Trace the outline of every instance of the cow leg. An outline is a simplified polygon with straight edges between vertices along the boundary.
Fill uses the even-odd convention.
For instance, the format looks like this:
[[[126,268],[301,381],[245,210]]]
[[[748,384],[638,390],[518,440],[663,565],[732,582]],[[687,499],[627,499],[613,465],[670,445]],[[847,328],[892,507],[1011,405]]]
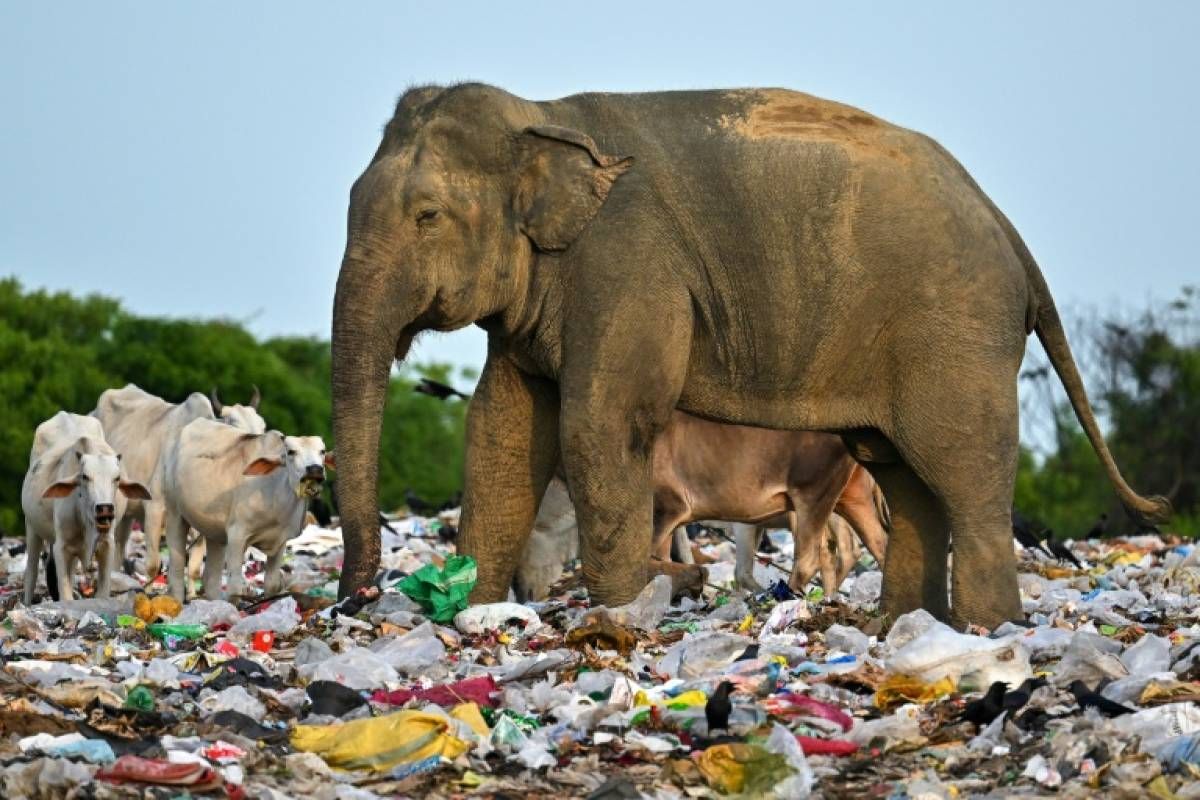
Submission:
[[[149,581],[153,581],[159,574],[161,567],[161,556],[160,552],[164,530],[166,526],[166,509],[164,503],[151,501],[144,501],[143,524],[143,536],[146,548],[145,569]],[[168,540],[168,549],[173,559],[176,552]]]
[[[182,603],[186,598],[186,586],[185,559],[187,524],[179,514],[167,513],[165,523],[165,533],[167,545],[171,555],[168,562],[168,584],[170,594]]]
[[[25,573],[24,596],[24,602],[25,606],[31,606],[33,603],[39,572],[42,549],[42,540],[40,535],[34,531],[29,531],[26,538],[27,542],[27,549],[26,553],[27,561]]]
[[[97,546],[96,555],[98,571],[97,585],[95,596],[102,599],[108,599],[111,595],[111,579],[112,571],[115,567],[115,545],[106,536]]]
[[[205,561],[206,555],[206,541],[204,537],[197,535],[195,543],[190,549],[188,556],[188,574],[190,578],[194,580],[201,576]]]
[[[694,564],[695,560],[692,552],[691,545],[685,526],[680,525],[675,528],[672,537],[672,549],[671,553],[672,559],[685,564]]]
[[[66,602],[74,599],[72,582],[73,556],[67,553],[62,537],[58,536],[55,541],[52,550],[57,575],[60,601]]]
[[[205,545],[206,555],[203,567],[203,590],[205,598],[211,600],[221,599],[221,580],[225,562],[227,544],[220,542],[214,541],[210,544]]]
[[[755,525],[744,523],[732,523],[735,546],[736,559],[735,566],[735,583],[738,588],[753,592],[763,591],[763,587],[756,581],[753,574],[759,530]]]
[[[880,514],[881,501],[876,497],[877,488],[864,468],[858,465],[850,482],[839,498],[834,510],[848,522],[855,533],[879,564],[883,565],[887,539],[887,535]]]
[[[226,594],[228,598],[234,598],[242,596],[245,592],[245,582],[243,572],[247,539],[245,532],[238,527],[234,526],[228,530],[225,558],[226,584]]]
[[[114,532],[115,552],[114,565],[114,569],[124,561],[129,539],[131,535],[133,517],[127,512],[116,524]]]
[[[268,554],[264,576],[264,591],[266,596],[274,596],[282,591],[282,565],[286,548],[282,544],[276,553]]]

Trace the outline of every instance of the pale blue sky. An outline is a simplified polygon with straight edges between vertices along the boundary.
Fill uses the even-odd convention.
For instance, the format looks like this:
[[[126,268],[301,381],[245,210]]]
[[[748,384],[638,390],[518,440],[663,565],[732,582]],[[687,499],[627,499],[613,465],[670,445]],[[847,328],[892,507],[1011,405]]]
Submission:
[[[15,274],[29,285],[112,294],[143,315],[233,316],[260,334],[327,334],[349,186],[371,155],[397,95],[410,83],[485,80],[536,100],[578,92],[769,85],[795,88],[853,104],[936,137],[963,161],[1024,234],[1061,304],[1140,304],[1197,280],[1200,101],[1199,3],[652,3],[139,3],[49,3],[8,1],[0,5],[0,274]],[[475,331],[425,339],[417,358],[481,363],[484,337]]]

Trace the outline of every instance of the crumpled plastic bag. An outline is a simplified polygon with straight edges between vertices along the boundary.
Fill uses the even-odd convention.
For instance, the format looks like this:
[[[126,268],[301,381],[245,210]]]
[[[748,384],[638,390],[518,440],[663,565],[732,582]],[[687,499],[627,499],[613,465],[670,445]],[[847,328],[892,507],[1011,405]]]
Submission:
[[[296,725],[291,737],[292,748],[318,754],[331,766],[345,770],[368,770],[386,772],[394,767],[438,756],[453,759],[469,750],[468,744],[450,733],[450,722],[442,715],[410,710],[403,710],[382,716],[328,725]]]
[[[765,749],[784,757],[793,774],[774,787],[773,792],[775,797],[791,800],[802,800],[810,795],[815,779],[814,773],[796,736],[785,727],[777,723],[773,727],[764,745]]]
[[[447,558],[444,567],[440,569],[432,564],[428,564],[399,582],[397,588],[420,605],[434,622],[444,623],[452,621],[456,614],[468,607],[468,597],[477,580],[476,562],[473,557],[455,555]]]
[[[501,602],[472,606],[456,614],[453,619],[455,627],[462,633],[471,634],[482,634],[494,630],[503,630],[508,627],[509,620],[519,620],[526,634],[532,633],[541,627],[540,619],[536,613],[526,606],[517,603]]]
[[[371,698],[374,702],[402,706],[415,698],[425,702],[447,707],[469,702],[490,708],[496,707],[497,703],[493,696],[500,690],[492,675],[485,675],[466,679],[453,683],[422,688],[403,689],[389,692],[381,690],[376,691]]]
[[[176,618],[182,610],[182,604],[171,595],[161,595],[151,598],[140,592],[134,599],[134,615],[147,623]]]
[[[935,683],[948,677],[963,691],[984,690],[995,681],[1002,681],[1015,688],[1032,675],[1028,654],[1017,637],[994,639],[960,633],[941,623],[936,623],[906,643],[885,660],[885,669],[890,674],[900,674],[916,678],[925,683]]]
[[[740,743],[730,743],[711,746],[699,754],[696,760],[700,772],[711,787],[724,794],[738,794],[745,793],[752,796],[763,796],[792,776],[794,771],[785,756],[756,745]]]
[[[446,654],[446,648],[435,632],[432,623],[426,622],[399,637],[386,637],[380,638],[371,643],[368,649],[378,657],[400,672],[411,675],[417,674],[443,661]]]
[[[67,796],[68,791],[92,782],[94,768],[65,759],[47,757],[24,763],[9,763],[0,773],[0,796],[11,798],[27,798],[31,800],[55,800]]]
[[[583,617],[585,622],[592,622],[606,620],[618,626],[651,631],[655,629],[669,609],[672,595],[672,578],[667,575],[658,575],[650,581],[632,601],[622,606],[611,608],[601,606],[591,611]]]
[[[226,688],[201,701],[199,705],[209,714],[214,714],[222,711],[231,710],[244,714],[255,719],[263,719],[266,714],[265,706],[246,690],[243,686],[235,685]]]
[[[888,748],[898,744],[922,740],[920,729],[921,707],[914,704],[899,707],[892,715],[876,719],[857,722],[848,735],[848,739],[861,746],[866,746],[876,739],[881,739]]]
[[[857,628],[838,624],[833,624],[826,630],[824,636],[827,647],[838,650],[851,655],[863,655],[868,652],[870,645],[869,637]]]
[[[1145,634],[1141,639],[1123,652],[1119,658],[1131,675],[1147,675],[1169,671],[1171,662],[1170,652],[1171,646],[1168,639],[1152,634]]]
[[[674,677],[697,679],[722,670],[742,654],[751,643],[748,637],[722,632],[710,632],[688,635],[671,647],[658,663],[658,670]]]
[[[907,703],[928,704],[955,692],[956,687],[953,679],[947,676],[931,683],[927,683],[907,675],[889,675],[877,689],[874,699],[876,707],[884,710]]]
[[[375,653],[365,648],[357,647],[314,664],[300,669],[300,675],[309,677],[313,680],[331,680],[340,682],[355,690],[369,690],[377,688],[385,683],[399,681],[399,676],[395,669],[385,660]]]
[[[233,626],[242,621],[242,616],[236,607],[230,602],[221,600],[210,600],[198,598],[190,601],[174,619],[178,624],[202,624],[211,629],[222,624]]]
[[[1104,678],[1119,679],[1129,676],[1129,670],[1120,659],[1106,650],[1114,643],[1095,633],[1079,629],[1074,635],[1055,671],[1052,681],[1055,685],[1066,686],[1075,680],[1082,680],[1086,685],[1093,686]]]
[[[255,632],[268,630],[284,635],[292,633],[300,624],[301,618],[297,610],[296,600],[291,597],[285,597],[260,612],[243,618],[230,628],[228,635],[232,638],[240,637],[248,638]]]

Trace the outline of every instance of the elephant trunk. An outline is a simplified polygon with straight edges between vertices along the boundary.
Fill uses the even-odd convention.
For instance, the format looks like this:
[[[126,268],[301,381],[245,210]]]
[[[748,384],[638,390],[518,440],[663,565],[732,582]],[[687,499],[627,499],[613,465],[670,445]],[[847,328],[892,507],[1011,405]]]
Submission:
[[[405,358],[413,338],[403,328],[412,319],[402,312],[403,304],[396,301],[395,291],[379,284],[378,272],[346,259],[339,274],[333,314],[332,347],[332,380],[333,426],[338,462],[337,498],[345,547],[345,556],[338,594],[343,598],[374,581],[380,558],[378,483],[379,448],[383,414],[393,361]]]

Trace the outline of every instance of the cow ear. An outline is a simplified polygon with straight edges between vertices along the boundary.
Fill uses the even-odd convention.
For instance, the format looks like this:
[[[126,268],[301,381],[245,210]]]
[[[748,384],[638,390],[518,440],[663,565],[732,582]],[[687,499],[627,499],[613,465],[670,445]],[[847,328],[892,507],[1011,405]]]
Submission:
[[[270,474],[282,465],[282,461],[277,458],[259,458],[247,465],[242,474],[245,476],[264,476]]]
[[[583,230],[605,201],[614,182],[632,166],[634,158],[603,155],[589,136],[576,130],[555,126],[536,126],[525,129],[521,136],[521,164],[514,204],[524,232],[539,250],[549,252],[565,250]]]
[[[43,493],[42,497],[48,499],[55,499],[69,496],[79,484],[78,475],[66,480],[57,482],[49,486]]]
[[[141,483],[121,481],[119,485],[120,491],[128,498],[142,500],[151,500],[152,498],[147,489]]]
[[[324,466],[331,468],[336,469],[336,464],[335,455],[334,451],[327,451],[324,456]]]

